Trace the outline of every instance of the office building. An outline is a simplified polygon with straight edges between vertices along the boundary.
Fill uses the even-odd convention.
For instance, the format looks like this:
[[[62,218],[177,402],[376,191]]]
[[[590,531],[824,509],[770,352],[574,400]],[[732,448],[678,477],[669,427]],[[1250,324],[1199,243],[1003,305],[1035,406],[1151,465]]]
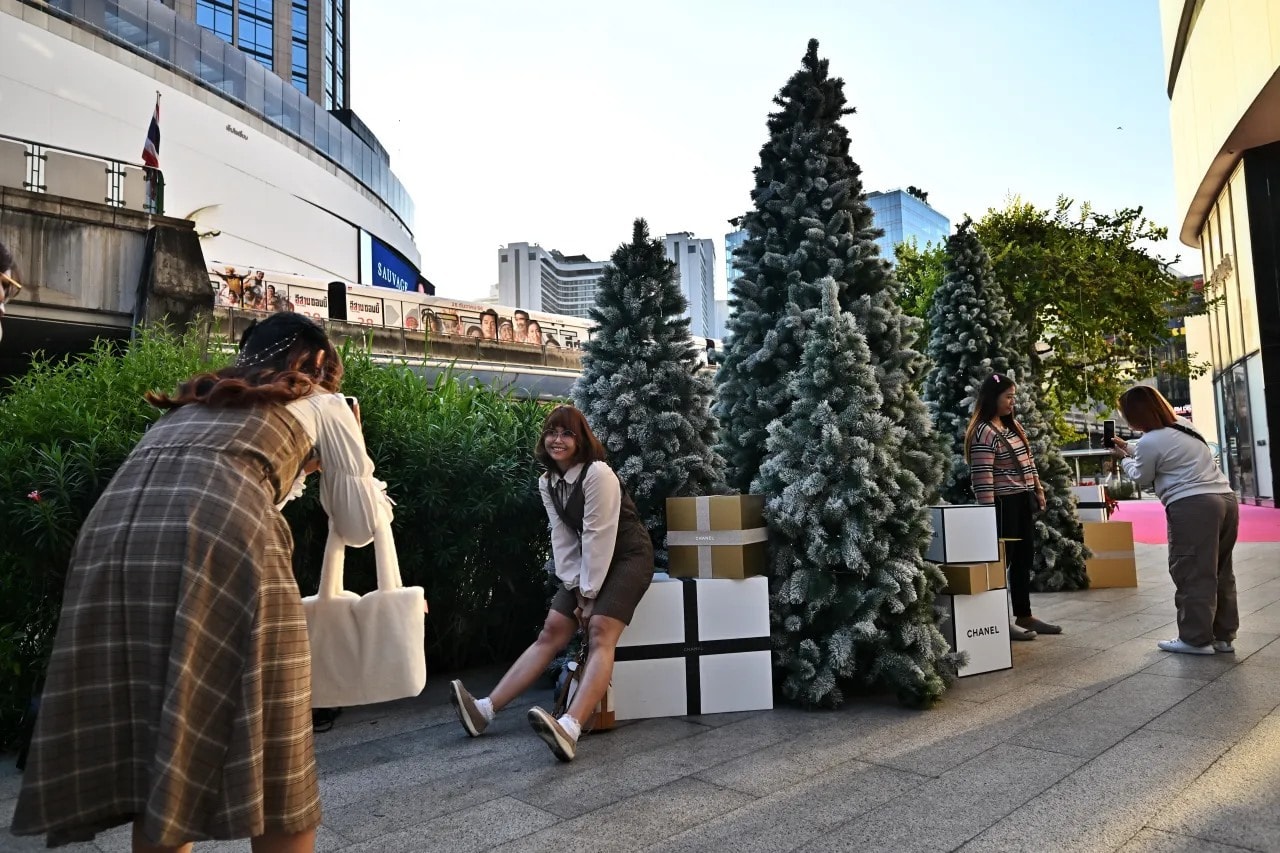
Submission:
[[[876,240],[881,256],[893,263],[896,259],[896,245],[912,238],[923,248],[927,243],[940,244],[950,233],[950,223],[946,216],[934,209],[924,199],[906,190],[896,189],[885,192],[874,191],[867,194],[866,201],[873,211],[875,227],[883,230],[884,234]]]
[[[1236,491],[1244,501],[1273,506],[1280,459],[1270,439],[1270,423],[1280,423],[1280,228],[1280,196],[1275,189],[1280,180],[1280,66],[1280,5],[1272,0],[1233,0],[1224,3],[1199,0],[1160,0],[1166,91],[1169,96],[1178,220],[1172,230],[1201,253],[1206,295],[1215,300],[1208,315],[1185,318],[1185,339],[1192,361],[1209,361],[1212,370],[1191,382],[1191,414],[1197,426],[1220,446],[1222,463]]]
[[[695,337],[716,337],[715,296],[714,290],[715,256],[713,240],[696,238],[690,232],[669,233],[663,238],[666,257],[675,264],[676,280],[688,303],[687,313],[690,319],[690,334]]]
[[[143,177],[142,150],[159,99],[159,172],[163,179],[162,213],[194,221],[206,260],[220,271],[251,269],[418,290],[420,257],[413,238],[413,201],[392,171],[387,151],[350,108],[349,4],[339,0],[0,0],[0,102],[6,107],[0,132],[0,186],[135,208]]]
[[[586,318],[595,300],[596,287],[604,271],[605,262],[593,261],[584,255],[565,255],[558,251],[545,249],[538,245],[525,242],[514,242],[498,249],[499,272],[498,303],[508,307]]]

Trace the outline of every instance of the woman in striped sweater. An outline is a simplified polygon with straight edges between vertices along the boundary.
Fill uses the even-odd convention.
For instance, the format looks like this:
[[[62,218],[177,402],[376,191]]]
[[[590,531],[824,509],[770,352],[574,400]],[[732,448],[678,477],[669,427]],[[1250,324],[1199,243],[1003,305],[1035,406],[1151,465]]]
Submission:
[[[1030,575],[1034,558],[1035,536],[1034,513],[1045,508],[1045,497],[1026,434],[1014,416],[1016,386],[1008,374],[992,374],[980,387],[965,438],[965,455],[969,464],[973,490],[978,503],[996,506],[998,535],[1004,539],[1010,596],[1015,620],[1013,639],[1032,640],[1038,634],[1059,634],[1062,628],[1034,618],[1030,602]]]

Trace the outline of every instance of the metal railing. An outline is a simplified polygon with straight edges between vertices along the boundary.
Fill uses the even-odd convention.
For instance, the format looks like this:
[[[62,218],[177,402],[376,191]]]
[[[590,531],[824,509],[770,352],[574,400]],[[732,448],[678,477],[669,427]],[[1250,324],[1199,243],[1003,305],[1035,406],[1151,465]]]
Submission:
[[[84,201],[159,214],[163,214],[163,176],[160,171],[135,163],[44,143],[0,134],[0,186],[17,187],[34,192],[57,195]]]

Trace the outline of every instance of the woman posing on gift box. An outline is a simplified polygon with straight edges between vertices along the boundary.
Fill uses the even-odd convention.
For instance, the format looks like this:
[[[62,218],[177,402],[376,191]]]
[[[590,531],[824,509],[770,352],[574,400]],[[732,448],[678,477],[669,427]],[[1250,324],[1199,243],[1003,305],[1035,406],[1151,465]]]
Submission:
[[[548,415],[534,456],[547,468],[538,485],[549,520],[556,576],[562,581],[538,638],[517,660],[487,697],[475,700],[458,680],[451,682],[451,698],[465,731],[472,737],[482,734],[498,712],[542,677],[553,659],[568,645],[581,623],[588,635],[588,653],[580,687],[565,715],[557,718],[538,706],[528,712],[529,723],[561,762],[573,760],[582,725],[605,695],[611,680],[616,645],[654,575],[654,554],[650,536],[614,471],[606,464],[604,448],[590,429],[583,414],[571,406],[559,406]]]
[[[97,832],[132,821],[134,851],[188,850],[194,840],[251,838],[254,851],[311,851],[321,815],[313,748],[308,633],[292,563],[292,537],[279,507],[302,491],[303,477],[322,466],[320,497],[335,530],[350,544],[366,544],[392,512],[365,448],[356,416],[337,392],[344,368],[321,327],[299,314],[281,313],[249,325],[234,365],[181,382],[175,395],[147,394],[149,402],[169,411],[154,423],[117,471],[82,526],[70,562],[61,616],[12,827],[16,834],[47,834],[50,845],[91,839]]]
[[[1141,439],[1130,443],[1116,437],[1112,450],[1128,477],[1142,485],[1151,485],[1164,506],[1168,522],[1169,571],[1176,588],[1178,637],[1157,643],[1167,652],[1197,654],[1231,653],[1239,621],[1232,558],[1238,532],[1239,506],[1229,481],[1217,465],[1205,440],[1187,421],[1177,418],[1169,402],[1153,387],[1141,385],[1126,390],[1118,400],[1119,408],[1131,428],[1144,432]]]
[[[1014,416],[1016,386],[1008,374],[992,374],[980,387],[965,438],[965,455],[969,464],[973,491],[978,503],[996,505],[998,536],[1004,539],[1011,604],[1016,619],[1010,633],[1015,640],[1033,640],[1038,633],[1059,634],[1062,628],[1036,619],[1032,614],[1030,599],[1030,577],[1034,556],[1035,534],[1034,513],[1045,508],[1045,496],[1025,432]]]

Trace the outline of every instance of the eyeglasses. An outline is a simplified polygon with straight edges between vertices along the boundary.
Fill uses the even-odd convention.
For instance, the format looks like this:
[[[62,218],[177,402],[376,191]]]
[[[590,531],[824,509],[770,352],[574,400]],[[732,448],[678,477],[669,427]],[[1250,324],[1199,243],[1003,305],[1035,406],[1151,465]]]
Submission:
[[[560,429],[549,429],[543,432],[543,440],[558,439],[556,440],[576,439],[576,434],[572,431]]]

